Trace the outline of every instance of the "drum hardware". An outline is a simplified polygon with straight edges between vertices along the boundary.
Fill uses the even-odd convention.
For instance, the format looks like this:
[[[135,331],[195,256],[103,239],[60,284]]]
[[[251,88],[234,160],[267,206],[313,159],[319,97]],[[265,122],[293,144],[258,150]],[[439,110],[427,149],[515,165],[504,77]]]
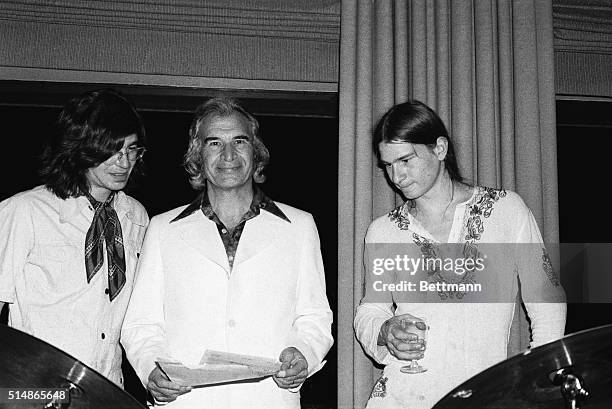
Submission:
[[[436,403],[433,409],[491,409],[560,409],[612,409],[612,324],[567,335],[556,341],[531,349],[488,368],[461,384]]]
[[[42,392],[33,399],[32,395],[23,394],[21,398],[11,400],[3,395],[0,407],[5,408],[26,409],[74,409],[97,408],[130,409],[147,409],[129,394],[93,369],[61,350],[35,337],[5,325],[0,325],[0,389],[16,391],[33,390]],[[58,391],[49,400],[52,391]]]
[[[559,386],[562,394],[566,402],[566,409],[580,409],[580,403],[584,401],[589,395],[585,385],[580,376],[573,374],[571,366],[566,368],[562,368],[550,374],[549,377],[551,381],[555,386]]]

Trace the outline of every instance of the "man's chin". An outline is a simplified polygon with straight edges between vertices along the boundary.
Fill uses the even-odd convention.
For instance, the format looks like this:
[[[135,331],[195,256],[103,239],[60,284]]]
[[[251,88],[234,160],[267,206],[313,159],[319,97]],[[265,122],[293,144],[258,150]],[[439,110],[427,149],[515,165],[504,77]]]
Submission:
[[[113,183],[108,186],[108,189],[114,192],[120,191],[124,189],[126,187],[127,183],[128,182],[124,182],[120,183]]]
[[[218,189],[225,190],[239,190],[246,187],[250,184],[250,180],[245,181],[241,179],[239,180],[235,178],[218,178],[213,181],[208,180],[209,186],[213,186]]]
[[[419,195],[415,193],[415,191],[411,189],[399,189],[402,194],[405,198],[409,200],[413,200],[419,197]]]

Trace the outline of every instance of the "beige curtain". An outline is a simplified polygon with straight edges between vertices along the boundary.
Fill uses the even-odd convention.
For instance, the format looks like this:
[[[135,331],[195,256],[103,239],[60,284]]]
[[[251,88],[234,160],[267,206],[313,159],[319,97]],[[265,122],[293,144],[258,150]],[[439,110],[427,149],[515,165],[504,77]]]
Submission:
[[[461,171],[464,177],[478,184],[515,190],[523,197],[537,218],[546,242],[558,242],[558,220],[552,28],[552,0],[342,0],[340,78],[339,210],[338,396],[338,408],[358,408],[364,406],[379,371],[365,355],[354,336],[352,319],[362,294],[362,255],[364,234],[371,220],[389,211],[399,202],[374,162],[371,144],[371,131],[377,120],[392,105],[410,98],[418,99],[433,107],[445,122],[456,143]],[[516,317],[509,353],[514,353],[527,346],[528,333],[524,318]]]

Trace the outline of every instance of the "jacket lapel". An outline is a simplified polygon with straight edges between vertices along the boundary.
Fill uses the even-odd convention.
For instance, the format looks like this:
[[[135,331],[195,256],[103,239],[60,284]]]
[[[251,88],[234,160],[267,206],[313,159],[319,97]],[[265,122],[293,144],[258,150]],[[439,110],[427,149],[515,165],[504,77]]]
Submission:
[[[176,222],[181,239],[194,250],[210,261],[218,265],[229,275],[230,270],[225,250],[217,229],[215,223],[204,216],[200,211]]]
[[[288,223],[274,215],[271,214],[266,211],[262,211],[259,215],[254,218],[247,221],[240,240],[237,251],[236,258],[234,262],[234,268],[258,255],[274,244],[280,237],[285,237],[281,233]]]

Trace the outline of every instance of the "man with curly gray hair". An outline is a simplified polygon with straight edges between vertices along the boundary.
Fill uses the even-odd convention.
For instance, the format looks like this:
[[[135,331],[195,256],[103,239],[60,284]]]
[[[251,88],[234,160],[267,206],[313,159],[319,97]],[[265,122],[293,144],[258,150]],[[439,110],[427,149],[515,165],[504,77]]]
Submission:
[[[311,214],[268,198],[258,186],[264,179],[263,171],[269,160],[269,152],[259,137],[258,121],[233,98],[213,98],[197,108],[190,130],[190,141],[184,163],[192,187],[201,192],[192,203],[154,217],[148,230],[139,263],[137,279],[122,331],[122,341],[129,359],[144,384],[158,403],[174,408],[255,408],[300,408],[299,389],[304,380],[322,367],[324,358],[332,344],[331,329],[332,315],[325,292],[325,279],[317,230]],[[154,362],[161,357],[196,366],[207,349],[280,359],[281,369],[274,377],[194,389],[191,385],[170,381]]]

